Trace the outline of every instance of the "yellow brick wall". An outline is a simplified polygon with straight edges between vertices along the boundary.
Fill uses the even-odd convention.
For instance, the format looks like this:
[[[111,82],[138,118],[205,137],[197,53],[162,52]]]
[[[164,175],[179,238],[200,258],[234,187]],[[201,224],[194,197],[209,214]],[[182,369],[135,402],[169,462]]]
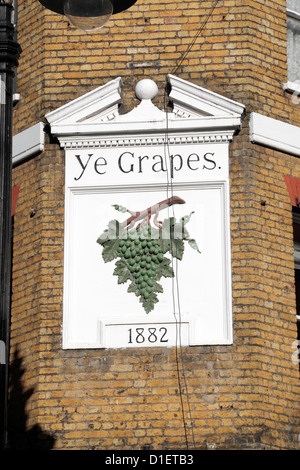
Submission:
[[[196,0],[176,4],[170,0],[139,0],[132,8],[116,17],[98,34],[88,35],[69,27],[65,20],[41,7],[37,0],[19,0],[19,41],[23,50],[18,71],[18,90],[22,99],[15,109],[15,134],[44,119],[46,113],[121,75],[124,84],[122,113],[137,105],[133,87],[142,78],[153,78],[157,83],[160,91],[155,103],[163,109],[166,77],[169,72],[244,104],[247,111],[241,132],[230,147],[231,217],[234,341],[232,346],[213,346],[176,349],[100,350],[63,351],[61,346],[64,214],[64,156],[55,140],[48,136],[45,152],[14,168],[14,183],[21,186],[14,222],[11,366],[15,378],[11,391],[10,423],[13,446],[64,449],[163,449],[209,448],[242,449],[250,448],[299,449],[299,367],[292,363],[292,344],[296,339],[292,214],[284,174],[300,177],[300,166],[297,158],[249,143],[249,114],[253,111],[300,126],[299,108],[281,86],[287,81],[286,59],[285,1],[254,1],[229,0],[219,1],[201,34],[196,37],[214,2]],[[195,37],[195,43],[184,60],[180,61]]]
[[[134,84],[145,76],[157,80],[160,91],[159,105],[163,106],[163,90],[167,74],[174,73],[182,78],[206,87],[238,101],[243,99],[249,111],[256,110],[271,116],[280,116],[295,123],[299,122],[299,107],[291,105],[290,96],[283,91],[282,84],[287,81],[286,62],[285,2],[245,1],[220,0],[209,18],[214,2],[188,2],[180,6],[171,1],[138,2],[123,14],[116,15],[99,33],[87,34],[69,26],[66,20],[42,7],[37,0],[23,1],[19,0],[19,41],[23,49],[18,70],[18,91],[22,97],[16,111],[16,132],[44,118],[45,113],[120,75],[124,82],[124,111],[133,106],[134,98]]]
[[[269,149],[257,147],[253,150],[247,143],[248,151],[241,155],[239,144],[240,135],[236,140],[232,154],[231,189],[231,205],[233,296],[235,319],[236,344],[241,355],[238,360],[244,361],[246,385],[247,392],[243,391],[241,397],[252,404],[245,414],[247,420],[252,419],[263,427],[270,427],[261,440],[272,448],[275,441],[284,447],[284,436],[288,429],[299,430],[299,411],[295,396],[289,401],[291,391],[298,389],[299,377],[296,367],[291,365],[291,346],[295,339],[295,312],[292,213],[290,202],[284,179],[285,174],[299,175],[299,162],[292,157]],[[251,409],[255,411],[253,416]]]

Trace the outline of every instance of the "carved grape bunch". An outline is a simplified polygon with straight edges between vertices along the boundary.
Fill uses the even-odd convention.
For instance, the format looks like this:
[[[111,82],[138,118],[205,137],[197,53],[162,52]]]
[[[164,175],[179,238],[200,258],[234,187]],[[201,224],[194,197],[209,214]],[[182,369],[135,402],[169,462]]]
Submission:
[[[115,209],[121,212],[129,212],[132,216],[122,223],[116,220],[110,221],[107,228],[96,241],[103,246],[102,256],[105,263],[116,259],[116,266],[113,274],[118,277],[118,284],[129,282],[128,292],[134,293],[139,299],[144,309],[148,313],[153,309],[158,300],[157,294],[163,293],[163,287],[159,282],[163,277],[168,278],[174,277],[174,272],[171,265],[172,256],[181,260],[184,252],[184,242],[188,241],[191,247],[199,251],[195,240],[191,239],[186,229],[186,224],[190,219],[191,215],[181,218],[178,222],[172,217],[161,222],[156,219],[160,210],[174,203],[185,203],[182,199],[174,196],[151,207],[141,212],[132,212],[118,205],[114,205]],[[150,220],[154,213],[154,225],[151,225]],[[171,259],[166,256],[167,252],[171,255]]]

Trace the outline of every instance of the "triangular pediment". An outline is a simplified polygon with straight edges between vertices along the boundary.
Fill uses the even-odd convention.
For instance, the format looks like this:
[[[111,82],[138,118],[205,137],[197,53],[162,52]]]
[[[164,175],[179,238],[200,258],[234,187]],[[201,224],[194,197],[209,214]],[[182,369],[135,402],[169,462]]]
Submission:
[[[122,82],[121,78],[117,78],[74,100],[53,111],[46,116],[49,123],[55,125],[68,125],[92,122],[93,123],[99,123],[114,120],[118,115],[118,108],[121,102],[121,96]]]
[[[223,96],[172,75],[168,75],[168,80],[170,87],[169,97],[173,105],[173,112],[177,118],[190,118],[213,117],[218,118],[240,116],[244,113],[244,106]]]
[[[167,127],[170,132],[179,130],[196,128],[200,130],[219,129],[228,129],[233,131],[241,127],[241,115],[245,112],[243,105],[170,74],[168,78],[169,88],[169,100],[172,104],[172,112],[167,112],[156,107],[152,101],[158,92],[156,84],[151,80],[143,79],[136,85],[136,94],[140,101],[139,105],[126,114],[119,114],[119,108],[122,101],[122,78],[117,78],[49,113],[46,117],[51,126],[52,133],[57,136],[86,135],[93,135],[119,133],[139,133],[164,131]]]

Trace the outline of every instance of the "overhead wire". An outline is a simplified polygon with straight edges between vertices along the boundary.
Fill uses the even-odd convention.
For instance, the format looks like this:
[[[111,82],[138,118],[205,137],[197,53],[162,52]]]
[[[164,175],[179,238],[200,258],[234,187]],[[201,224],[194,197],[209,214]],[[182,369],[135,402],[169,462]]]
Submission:
[[[172,292],[173,314],[175,322],[175,348],[176,368],[178,383],[182,415],[186,446],[189,450],[188,427],[183,397],[184,395],[183,387],[185,387],[186,400],[188,408],[188,412],[190,419],[194,449],[195,447],[195,442],[192,423],[191,410],[189,402],[187,383],[184,370],[182,351],[182,333],[181,328],[182,322],[179,293],[178,268],[178,258],[175,259],[175,268],[174,265],[174,258],[172,255],[171,260],[171,265],[175,275],[172,279]],[[173,190],[172,177],[170,177],[168,169],[170,159],[169,136],[168,130],[169,124],[167,111],[166,112],[166,129],[165,138],[164,155],[167,172],[167,197],[173,196]],[[168,208],[169,216],[172,209],[172,215],[175,220],[175,214],[174,205],[172,208]],[[172,236],[170,236],[171,249],[171,253],[173,253],[172,240]],[[177,305],[178,313],[176,313],[176,299],[177,301]],[[183,377],[183,385],[181,379]],[[165,93],[165,100],[167,97]],[[165,111],[167,108],[165,105]]]
[[[199,28],[188,47],[187,48],[183,53],[181,57],[178,61],[175,67],[171,73],[173,74],[177,73],[177,71],[181,66],[185,59],[188,55],[195,44],[197,40],[201,35],[212,15],[216,7],[220,0],[215,0],[209,11],[201,24],[200,28]]]
[[[193,447],[196,448],[192,415],[189,396],[188,386],[185,373],[183,356],[182,351],[182,319],[181,310],[179,272],[178,267],[178,259],[175,260],[175,270],[174,267],[174,260],[171,256],[172,267],[175,275],[172,279],[172,291],[173,313],[176,328],[175,339],[176,366],[183,423],[186,446],[189,450],[188,421],[189,419],[192,436]],[[168,98],[167,92],[168,82],[168,78],[166,78],[166,83],[164,93],[164,110],[166,118],[166,128],[164,144],[164,154],[167,179],[166,186],[167,197],[173,196],[173,184],[172,177],[169,173],[170,152],[169,133]],[[176,74],[203,32],[215,9],[220,0],[215,0],[188,47],[183,53],[170,74]],[[185,392],[187,412],[185,410],[183,388],[185,388]],[[172,209],[172,214],[175,220],[175,209],[173,204]],[[176,300],[178,311],[176,314]],[[172,237],[170,237],[171,243],[172,245]]]

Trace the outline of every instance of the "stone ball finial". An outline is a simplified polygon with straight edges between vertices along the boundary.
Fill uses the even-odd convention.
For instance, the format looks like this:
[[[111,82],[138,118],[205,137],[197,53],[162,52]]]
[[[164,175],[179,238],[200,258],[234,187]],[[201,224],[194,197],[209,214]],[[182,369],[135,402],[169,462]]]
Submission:
[[[135,90],[136,95],[139,100],[151,100],[155,98],[158,93],[158,88],[156,84],[153,80],[149,79],[143,79],[137,83]]]

